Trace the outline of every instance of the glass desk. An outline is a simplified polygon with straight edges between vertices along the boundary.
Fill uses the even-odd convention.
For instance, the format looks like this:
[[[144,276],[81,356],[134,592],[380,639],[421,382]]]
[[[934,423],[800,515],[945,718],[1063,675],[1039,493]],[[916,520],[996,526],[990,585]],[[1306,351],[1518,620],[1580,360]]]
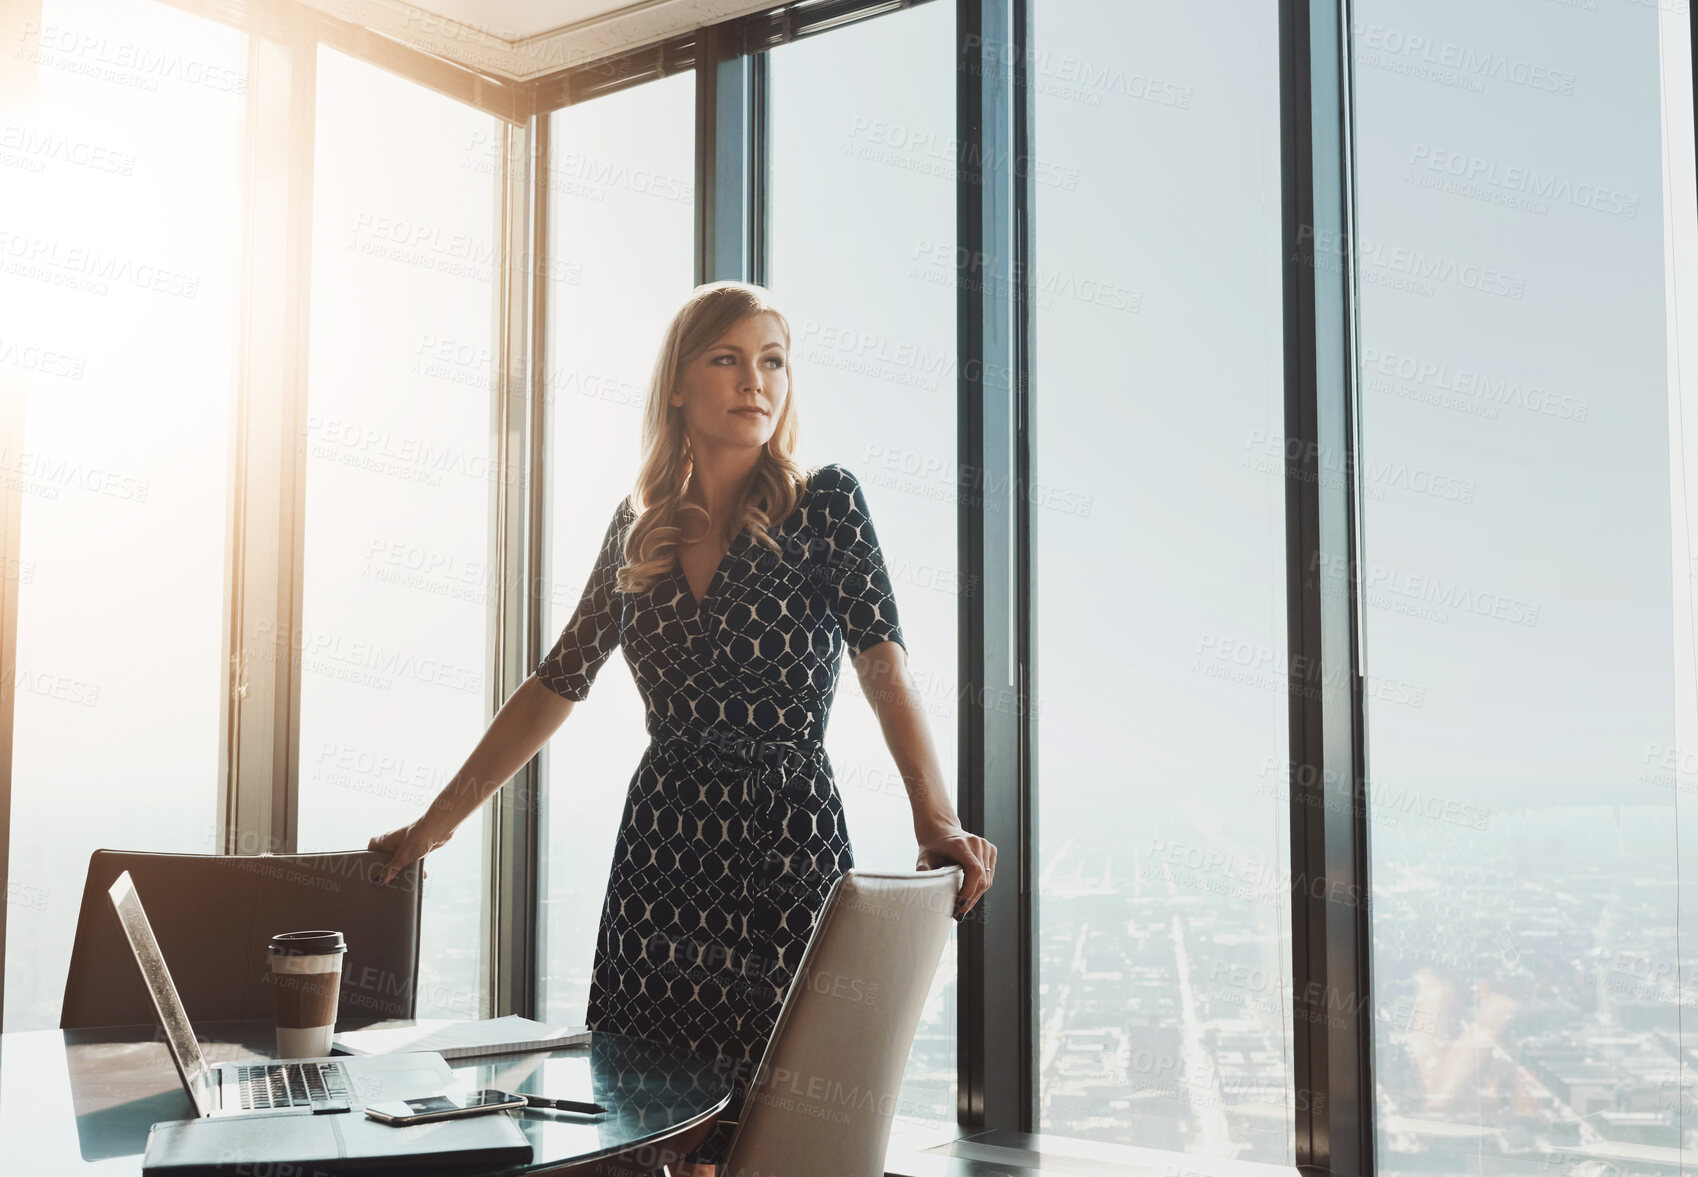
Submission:
[[[597,1032],[589,1044],[554,1051],[451,1060],[456,1091],[483,1087],[597,1102],[609,1110],[597,1118],[533,1109],[510,1112],[534,1146],[532,1163],[482,1171],[502,1177],[536,1174],[646,1173],[658,1170],[704,1138],[732,1095],[731,1076],[708,1059],[642,1039]],[[156,1121],[192,1118],[194,1111],[156,1025],[0,1033],[0,1169],[14,1174],[140,1174],[149,1126]],[[271,1059],[276,1041],[270,1021],[208,1021],[195,1025],[208,1063]]]

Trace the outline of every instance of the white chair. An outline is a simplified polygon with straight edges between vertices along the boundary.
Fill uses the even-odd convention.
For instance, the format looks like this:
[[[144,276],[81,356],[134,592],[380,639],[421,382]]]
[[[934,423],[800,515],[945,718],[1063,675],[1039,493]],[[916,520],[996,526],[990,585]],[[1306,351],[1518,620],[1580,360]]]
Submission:
[[[775,1023],[720,1170],[724,1177],[783,1175],[818,1177],[882,1177],[902,1076],[922,1009],[953,924],[953,909],[965,874],[959,866],[915,873],[885,874],[849,869],[833,884]]]

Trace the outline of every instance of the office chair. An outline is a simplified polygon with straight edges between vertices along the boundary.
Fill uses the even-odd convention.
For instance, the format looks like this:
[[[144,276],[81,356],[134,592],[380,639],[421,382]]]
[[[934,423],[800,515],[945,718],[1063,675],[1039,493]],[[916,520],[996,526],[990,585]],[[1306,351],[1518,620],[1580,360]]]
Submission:
[[[903,1074],[922,1009],[953,923],[952,911],[965,874],[959,866],[909,874],[882,874],[849,869],[834,883],[785,998],[730,1143],[723,1171],[729,1174],[831,1174],[835,1177],[881,1177]]]
[[[372,851],[228,856],[99,850],[90,857],[60,1018],[61,1029],[153,1023],[157,1016],[106,891],[122,871],[129,870],[187,1013],[192,1020],[261,1019],[274,1016],[266,947],[274,933],[326,928],[343,931],[348,948],[343,961],[338,1023],[415,1017],[422,899],[417,861],[384,887],[375,883],[389,856]]]

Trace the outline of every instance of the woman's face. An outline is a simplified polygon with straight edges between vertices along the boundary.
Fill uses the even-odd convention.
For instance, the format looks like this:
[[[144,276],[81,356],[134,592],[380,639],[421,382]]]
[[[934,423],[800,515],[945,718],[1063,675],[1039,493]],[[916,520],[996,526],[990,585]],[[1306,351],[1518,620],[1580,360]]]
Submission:
[[[682,406],[692,447],[719,445],[728,449],[759,448],[771,438],[788,394],[788,358],[777,319],[767,312],[737,321],[699,357],[685,365],[669,403]]]

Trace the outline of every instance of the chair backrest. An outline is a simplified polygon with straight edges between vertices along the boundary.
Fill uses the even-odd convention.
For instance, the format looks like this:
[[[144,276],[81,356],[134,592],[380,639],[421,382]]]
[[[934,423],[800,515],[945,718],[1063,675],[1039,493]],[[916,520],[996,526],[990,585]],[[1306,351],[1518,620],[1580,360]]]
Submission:
[[[884,1177],[886,1153],[903,1074],[921,1013],[953,924],[953,907],[965,873],[958,866],[910,874],[881,874],[850,869],[837,879],[819,916],[749,1090],[722,1169],[726,1177],[829,1173],[837,1177]]]
[[[106,891],[122,871],[129,870],[188,1016],[192,1021],[273,1017],[273,994],[266,982],[268,940],[278,932],[327,928],[343,931],[346,944],[337,1023],[415,1016],[422,898],[416,861],[384,887],[376,883],[389,856],[370,851],[232,856],[100,850],[90,856],[61,1013],[60,1028],[152,1024],[157,1016]]]

